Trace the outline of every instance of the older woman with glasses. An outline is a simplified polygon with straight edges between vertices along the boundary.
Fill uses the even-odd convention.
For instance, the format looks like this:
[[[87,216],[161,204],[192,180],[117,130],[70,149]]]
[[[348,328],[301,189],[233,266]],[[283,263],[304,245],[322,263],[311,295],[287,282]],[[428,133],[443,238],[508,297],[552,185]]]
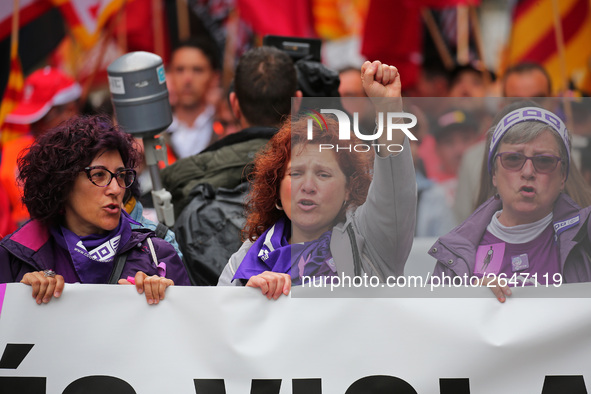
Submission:
[[[571,164],[570,151],[570,135],[561,119],[550,111],[537,107],[522,107],[510,111],[490,130],[487,166],[489,178],[482,180],[496,189],[496,194],[476,209],[466,221],[436,242],[428,252],[438,260],[433,276],[442,278],[459,276],[473,284],[478,281],[491,287],[501,303],[511,294],[509,287],[531,285],[551,286],[566,283],[591,281],[591,207],[580,208],[565,191],[565,185]]]
[[[32,286],[33,297],[38,304],[50,302],[51,298],[60,296],[66,283],[105,283],[135,284],[138,293],[145,293],[148,304],[156,304],[163,299],[166,288],[174,284],[190,285],[185,267],[172,246],[150,231],[132,230],[130,224],[135,223],[122,208],[123,192],[134,183],[136,176],[135,167],[140,158],[132,137],[116,128],[108,119],[100,117],[76,117],[49,131],[38,139],[19,159],[19,179],[23,184],[23,200],[33,219],[0,242],[0,282],[19,282]]]

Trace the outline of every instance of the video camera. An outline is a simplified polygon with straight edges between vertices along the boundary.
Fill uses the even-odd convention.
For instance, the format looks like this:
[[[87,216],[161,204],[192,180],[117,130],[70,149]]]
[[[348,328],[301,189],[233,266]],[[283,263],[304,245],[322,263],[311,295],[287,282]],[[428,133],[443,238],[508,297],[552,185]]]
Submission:
[[[338,89],[340,82],[339,76],[337,72],[329,69],[321,63],[321,40],[319,39],[292,37],[284,36],[268,35],[263,38],[263,45],[275,47],[289,54],[293,61],[297,72],[298,85],[298,89],[302,91],[304,97],[339,97]]]

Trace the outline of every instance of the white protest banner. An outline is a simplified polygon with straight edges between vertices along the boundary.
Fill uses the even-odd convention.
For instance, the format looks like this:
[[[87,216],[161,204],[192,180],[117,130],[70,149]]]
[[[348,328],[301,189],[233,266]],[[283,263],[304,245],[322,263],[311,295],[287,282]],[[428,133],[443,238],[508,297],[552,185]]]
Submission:
[[[485,288],[460,289],[465,296],[475,295],[480,298],[407,298],[404,289],[392,289],[391,298],[310,298],[284,297],[270,302],[256,289],[234,288],[171,287],[161,304],[151,306],[130,286],[96,285],[67,285],[62,297],[44,305],[35,305],[29,285],[7,284],[0,316],[0,391],[4,394],[21,393],[98,393],[121,394],[140,393],[211,394],[422,393],[533,393],[582,393],[591,380],[591,299],[580,294],[591,294],[591,284],[565,285],[558,289],[545,289],[547,297],[556,294],[580,298],[525,298],[528,289],[514,289],[514,296],[501,305]],[[295,289],[304,295],[308,289]]]

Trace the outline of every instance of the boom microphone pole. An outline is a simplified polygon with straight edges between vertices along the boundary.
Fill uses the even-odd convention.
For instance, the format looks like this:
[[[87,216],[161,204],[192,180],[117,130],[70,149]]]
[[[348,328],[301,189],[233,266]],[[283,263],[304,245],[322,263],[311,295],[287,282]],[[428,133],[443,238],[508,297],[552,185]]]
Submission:
[[[145,157],[153,185],[152,197],[158,220],[169,227],[174,226],[174,216],[171,193],[163,188],[157,163],[160,160],[166,161],[165,144],[159,142],[154,136],[167,129],[172,122],[172,112],[166,85],[165,72],[162,59],[154,54],[140,51],[126,54],[113,61],[107,68],[110,92],[118,123],[122,126],[127,133],[143,140]],[[164,149],[155,149],[158,144]]]

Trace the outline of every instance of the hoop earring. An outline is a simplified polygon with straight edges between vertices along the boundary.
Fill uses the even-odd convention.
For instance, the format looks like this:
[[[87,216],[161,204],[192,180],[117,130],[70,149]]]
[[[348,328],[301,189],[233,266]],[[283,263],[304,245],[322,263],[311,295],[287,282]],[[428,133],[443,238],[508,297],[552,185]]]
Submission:
[[[494,196],[495,201],[496,200],[500,200],[500,196],[497,192]]]
[[[280,201],[279,200],[275,202],[275,205],[276,209],[282,211],[283,209],[284,208],[280,205]]]

